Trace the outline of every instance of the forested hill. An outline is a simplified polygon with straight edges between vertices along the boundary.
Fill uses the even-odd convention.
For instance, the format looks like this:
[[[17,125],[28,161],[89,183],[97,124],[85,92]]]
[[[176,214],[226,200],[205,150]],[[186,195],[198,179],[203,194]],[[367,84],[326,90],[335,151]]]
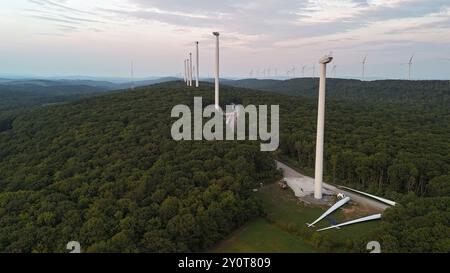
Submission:
[[[0,113],[13,110],[21,109],[33,106],[39,106],[47,104],[64,102],[77,100],[84,97],[105,92],[107,89],[100,87],[81,85],[50,85],[46,86],[28,83],[24,84],[18,84],[14,85],[6,84],[0,84]]]
[[[203,251],[260,212],[252,196],[252,190],[261,183],[274,182],[278,176],[273,159],[266,153],[260,153],[258,142],[176,142],[171,139],[170,131],[172,122],[171,109],[176,104],[193,104],[193,89],[188,89],[180,83],[170,83],[87,99],[64,105],[42,108],[17,116],[10,130],[0,133],[0,252],[41,252],[54,251],[65,252],[68,241],[80,241],[84,252],[164,252]],[[211,86],[195,92],[212,101]]]
[[[385,102],[393,102],[410,103],[414,104],[421,103],[437,104],[449,106],[450,102],[450,81],[417,81],[389,80],[367,81],[327,78],[327,98],[335,100]],[[296,96],[311,97],[316,98],[318,94],[319,78],[296,78],[288,80],[261,80],[257,79],[231,80],[224,81],[224,83],[231,86],[261,90]]]
[[[146,86],[154,84],[177,80],[176,78],[170,77],[166,77],[149,80],[132,82],[116,83],[100,80],[64,79],[58,80],[36,79],[19,79],[15,80],[7,79],[0,79],[0,125],[2,120],[2,113],[5,114],[5,112],[26,109],[32,107],[58,103],[64,103],[69,101],[73,101],[90,96],[97,95],[109,91],[127,89],[134,87]],[[9,113],[9,116],[13,116],[14,114]]]
[[[213,85],[203,83],[200,89],[188,88],[181,82],[172,82],[83,100],[63,105],[47,107],[18,115],[9,130],[0,133],[0,252],[64,251],[68,241],[81,240],[83,250],[91,251],[202,251],[260,212],[251,195],[251,190],[262,182],[275,181],[276,175],[272,155],[259,152],[259,142],[174,142],[170,135],[172,106],[179,104],[193,105],[193,96],[202,96],[204,105],[214,104]],[[360,89],[347,89],[359,100],[345,99],[328,100],[325,139],[325,181],[344,184],[397,200],[399,205],[385,213],[379,234],[367,239],[383,241],[384,251],[450,251],[450,115],[446,97],[435,91],[432,81],[429,87],[421,87],[429,96],[407,103],[400,99],[387,100],[382,96],[365,98]],[[233,104],[280,105],[280,149],[274,154],[295,164],[307,174],[313,174],[317,110],[317,99],[312,96],[291,96],[238,88],[221,86],[221,105]],[[375,82],[373,87],[366,83],[373,94],[389,94],[394,97],[404,89],[395,85],[381,89]]]

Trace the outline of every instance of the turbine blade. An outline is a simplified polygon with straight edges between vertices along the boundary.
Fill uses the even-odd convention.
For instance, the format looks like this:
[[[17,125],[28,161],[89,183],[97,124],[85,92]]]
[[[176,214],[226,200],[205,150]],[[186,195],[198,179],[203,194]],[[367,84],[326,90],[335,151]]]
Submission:
[[[413,53],[409,61],[409,64],[411,64],[415,55],[415,53]]]

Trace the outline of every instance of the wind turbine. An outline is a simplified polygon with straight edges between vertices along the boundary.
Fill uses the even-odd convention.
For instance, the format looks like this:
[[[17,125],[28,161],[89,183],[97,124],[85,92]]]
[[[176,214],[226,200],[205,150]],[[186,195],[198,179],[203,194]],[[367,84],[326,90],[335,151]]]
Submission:
[[[134,74],[134,61],[131,61],[131,90],[134,90],[135,89]]]
[[[190,70],[190,63],[189,58],[186,59],[187,67],[187,86],[190,86],[190,79],[191,75]]]
[[[185,58],[184,63],[184,81],[186,84],[187,80],[187,63]]]
[[[362,80],[366,79],[365,78],[365,66],[367,61],[367,57],[368,55],[366,54],[362,61]]]
[[[236,127],[236,122],[240,114],[239,112],[239,108],[238,108],[233,104],[232,104],[230,112],[226,112],[225,114],[226,120],[226,124],[232,128],[234,130]]]
[[[220,33],[218,32],[213,32],[213,34],[216,38],[216,42],[215,61],[215,107],[218,112],[220,108],[219,103],[219,79],[220,81],[219,74],[219,37]]]
[[[312,68],[313,70],[313,78],[315,78],[315,63]]]
[[[196,48],[196,86],[198,89],[199,85],[199,42],[197,41],[195,42]]]
[[[190,74],[189,81],[189,86],[192,86],[193,76],[193,68],[192,57],[192,53],[189,53],[189,66],[190,64],[189,69]]]
[[[415,53],[414,52],[410,58],[408,63],[404,63],[401,65],[408,65],[408,80],[411,80],[411,70],[413,63],[413,58],[415,57]]]
[[[302,77],[304,78],[305,77],[305,73],[306,65],[303,65],[302,68]]]
[[[196,75],[196,69],[197,71],[195,64],[193,67],[193,75]]]
[[[332,61],[333,57],[330,55],[325,55],[319,60],[320,66],[320,77],[319,90],[318,113],[317,129],[316,150],[316,156],[315,169],[314,198],[318,200],[322,200],[323,164],[323,157],[324,153],[323,149],[324,145],[324,137],[325,115],[325,102],[326,80],[326,65]]]

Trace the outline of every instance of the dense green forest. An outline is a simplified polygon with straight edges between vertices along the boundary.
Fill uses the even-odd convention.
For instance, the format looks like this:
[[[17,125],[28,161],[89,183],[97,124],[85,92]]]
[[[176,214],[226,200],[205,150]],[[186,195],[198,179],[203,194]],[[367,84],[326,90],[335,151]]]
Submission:
[[[0,132],[10,129],[15,116],[24,111],[37,107],[43,107],[74,101],[91,96],[101,94],[113,87],[109,86],[102,82],[84,81],[61,81],[39,80],[0,80]]]
[[[64,105],[43,108],[18,115],[9,128],[0,134],[0,251],[64,251],[67,241],[79,239],[87,251],[202,251],[260,212],[250,191],[261,182],[275,181],[277,176],[271,154],[259,152],[259,142],[173,142],[170,137],[170,107],[180,103],[192,105],[194,96],[204,96],[204,104],[213,104],[213,85],[205,84],[198,90],[186,88],[182,83],[166,83],[129,92],[102,96]],[[385,81],[367,82],[336,80],[328,85],[325,149],[325,179],[329,182],[348,185],[394,199],[401,204],[386,211],[379,229],[369,240],[381,240],[386,252],[450,251],[450,147],[449,82],[415,82]],[[281,146],[274,156],[294,161],[309,175],[314,167],[317,100],[313,91],[316,87],[313,79],[296,80],[281,82],[265,88],[258,82],[258,87],[270,93],[234,87],[222,87],[221,102],[224,106],[231,103],[280,105]],[[332,250],[338,247],[329,239],[317,242],[319,248]],[[351,251],[365,251],[360,242],[349,242],[346,247]],[[289,84],[291,89],[277,89],[277,85]]]
[[[105,88],[83,85],[45,85],[28,82],[23,84],[0,84],[0,112],[4,112],[21,108],[25,108],[33,106],[38,106],[46,104],[74,101],[89,95],[105,92]]]
[[[325,141],[325,178],[329,183],[344,184],[380,195],[389,197],[399,202],[396,207],[385,212],[380,230],[367,240],[378,238],[389,252],[413,252],[450,251],[450,178],[450,86],[448,81],[384,81],[364,82],[353,80],[332,80],[328,83]],[[278,100],[271,100],[272,104],[281,103],[281,144],[278,156],[295,162],[307,173],[312,175],[315,161],[315,143],[318,81],[310,79],[295,79],[286,81],[268,81],[245,80],[226,83],[229,84],[298,96],[298,100],[291,97]],[[332,245],[333,238],[329,237],[326,244]]]
[[[181,85],[172,84],[167,86],[163,85],[83,100],[75,103],[44,108],[21,114],[15,118],[11,129],[0,133],[0,252],[64,252],[67,242],[74,240],[81,242],[83,251],[96,252],[175,252],[204,250],[253,217],[259,215],[260,210],[252,195],[252,190],[261,183],[273,182],[279,175],[270,154],[260,152],[258,143],[210,142],[175,142],[170,138],[171,108],[180,103],[193,104],[192,94]],[[197,94],[204,94],[205,89]]]
[[[329,78],[327,81],[327,99],[337,100],[349,102],[388,103],[406,103],[418,106],[431,105],[448,106],[449,100],[450,82],[434,80],[426,81],[383,80],[373,81],[367,81],[340,79]],[[319,78],[296,78],[288,80],[260,80],[256,79],[232,80],[226,80],[224,83],[230,86],[254,89],[267,91],[294,96],[299,96],[307,98],[316,98],[318,94]]]

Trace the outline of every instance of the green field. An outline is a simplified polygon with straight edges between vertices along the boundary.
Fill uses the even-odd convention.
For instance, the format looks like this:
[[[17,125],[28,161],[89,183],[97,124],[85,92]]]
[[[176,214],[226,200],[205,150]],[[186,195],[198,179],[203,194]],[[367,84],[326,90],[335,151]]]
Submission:
[[[303,204],[296,198],[291,190],[281,190],[277,184],[272,184],[261,189],[256,194],[262,205],[266,214],[264,218],[259,218],[247,224],[240,229],[236,231],[228,238],[212,249],[211,252],[236,252],[240,253],[263,252],[285,253],[308,252],[316,252],[323,251],[314,246],[314,237],[320,236],[326,239],[323,241],[333,241],[334,246],[332,250],[338,252],[347,251],[345,247],[352,240],[360,238],[370,233],[379,224],[376,222],[370,222],[328,231],[318,233],[306,227],[306,223],[311,222],[321,215],[328,207],[308,206]],[[341,210],[332,214],[332,217],[339,223],[344,221],[350,217],[354,217],[357,215],[345,215]],[[327,220],[324,220],[316,226],[317,229],[331,225]]]
[[[315,252],[314,248],[305,242],[300,238],[289,233],[281,229],[261,218],[258,218],[236,231],[234,234],[214,248],[211,252],[220,253],[268,253],[310,253]]]

